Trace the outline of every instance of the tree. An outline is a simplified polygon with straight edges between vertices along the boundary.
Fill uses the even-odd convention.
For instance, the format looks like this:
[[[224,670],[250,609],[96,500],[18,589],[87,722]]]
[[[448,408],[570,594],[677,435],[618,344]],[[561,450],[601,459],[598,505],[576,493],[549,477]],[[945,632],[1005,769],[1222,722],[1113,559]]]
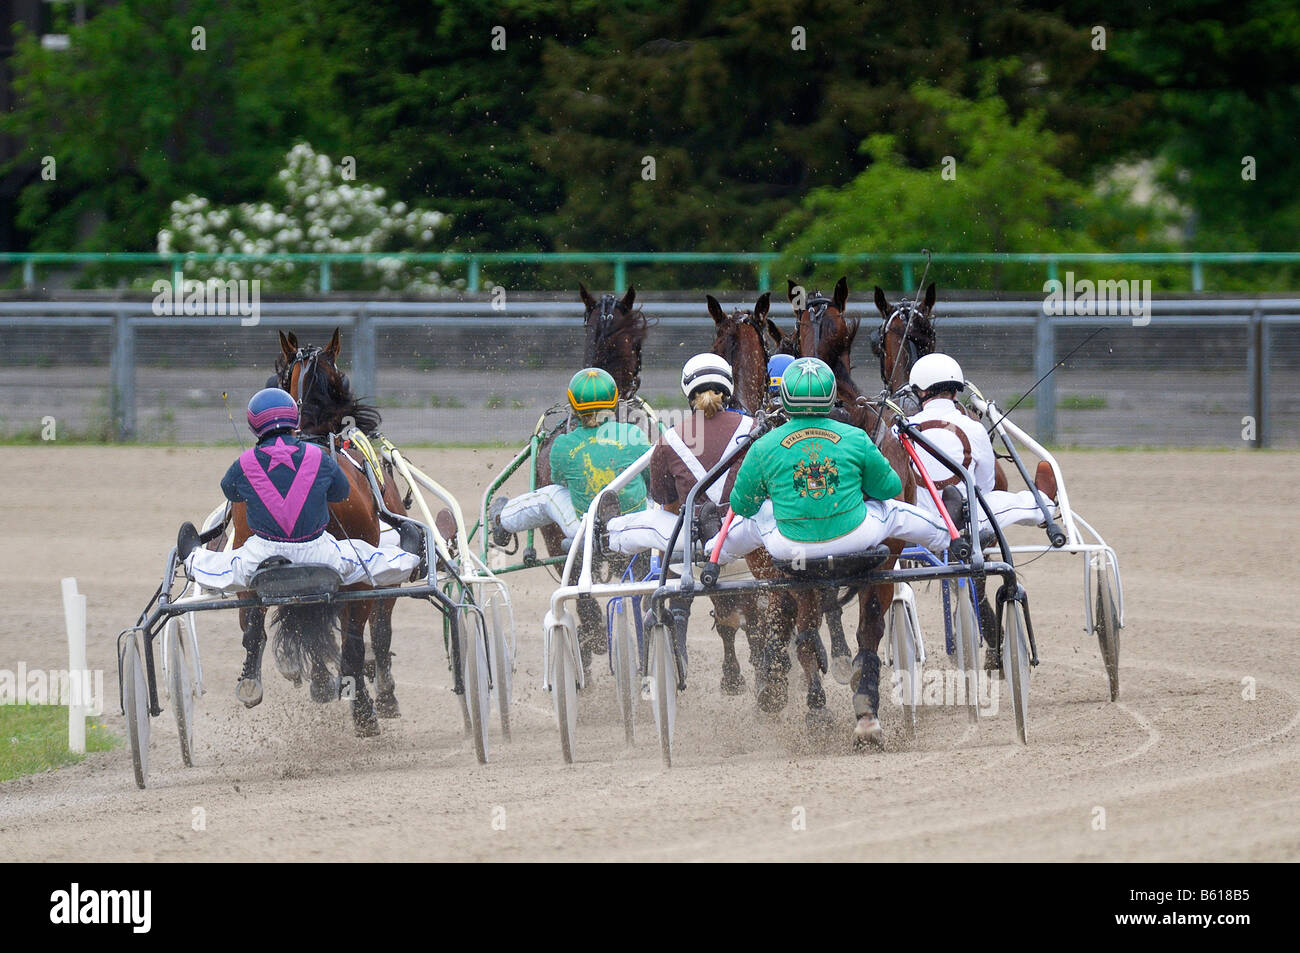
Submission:
[[[272,0],[193,0],[181,5],[167,0],[126,0],[114,5],[100,5],[84,26],[72,28],[69,50],[43,50],[35,36],[20,36],[12,62],[19,105],[0,125],[23,144],[10,168],[31,167],[50,155],[55,161],[55,179],[36,178],[21,192],[19,220],[34,249],[146,250],[150,247],[170,202],[193,190],[223,203],[256,198],[289,144],[300,137],[333,145],[337,114],[330,109],[332,67],[314,37],[312,13]]]
[[[327,156],[315,152],[308,143],[299,143],[290,150],[270,192],[275,200],[221,207],[196,194],[172,203],[168,227],[158,232],[158,253],[197,252],[208,254],[365,253],[432,250],[437,232],[446,230],[441,212],[408,208],[404,202],[384,205],[385,189],[351,181]],[[352,266],[362,277],[348,282],[348,288],[378,288],[420,292],[438,291],[444,286],[440,274],[430,268],[391,257]],[[282,289],[315,290],[315,267],[284,260],[266,263],[219,259],[210,266],[217,275],[227,278],[256,278]]]
[[[786,273],[824,280],[838,274],[843,265],[811,266],[808,256],[813,253],[855,254],[929,250],[936,252],[1088,252],[1105,250],[1092,236],[1121,214],[1131,223],[1146,216],[1153,231],[1157,225],[1157,211],[1135,209],[1069,178],[1057,166],[1060,138],[1043,128],[1042,112],[1032,112],[1015,122],[1002,99],[991,94],[973,102],[934,87],[918,86],[911,91],[914,99],[930,108],[947,130],[953,154],[932,168],[909,167],[894,136],[883,134],[868,137],[861,147],[872,163],[845,186],[814,189],[797,210],[784,217],[770,238],[785,252],[781,265]],[[1041,282],[1042,268],[1008,269],[993,265],[947,268],[944,283],[964,287],[1026,287]]]

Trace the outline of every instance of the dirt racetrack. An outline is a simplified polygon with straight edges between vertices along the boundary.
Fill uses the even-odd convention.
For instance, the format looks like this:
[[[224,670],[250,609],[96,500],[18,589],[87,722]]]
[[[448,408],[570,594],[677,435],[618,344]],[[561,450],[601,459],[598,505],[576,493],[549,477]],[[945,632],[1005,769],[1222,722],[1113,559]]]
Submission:
[[[827,685],[840,730],[834,743],[812,747],[805,738],[801,690],[780,718],[759,716],[752,697],[719,693],[720,647],[702,605],[692,617],[690,687],[680,702],[675,766],[665,771],[644,702],[635,747],[625,748],[606,669],[580,699],[577,764],[563,765],[548,695],[540,690],[541,617],[553,585],[543,569],[513,576],[519,644],[512,744],[494,737],[493,761],[480,767],[464,734],[431,609],[411,602],[397,608],[394,650],[402,717],[369,742],[353,738],[343,705],[316,706],[267,667],[265,703],[246,712],[232,696],[241,653],[234,614],[210,614],[199,629],[209,690],[198,711],[196,768],[183,769],[170,710],[154,721],[150,788],[136,790],[125,745],[71,768],[0,784],[0,858],[7,860],[1081,860],[1294,860],[1300,857],[1300,623],[1294,565],[1300,494],[1300,453],[1088,451],[1061,455],[1076,507],[1119,552],[1127,594],[1120,702],[1110,704],[1096,639],[1083,630],[1081,557],[1051,555],[1023,568],[1043,659],[1032,680],[1029,747],[1016,744],[1010,704],[972,729],[955,709],[923,708],[918,740],[902,742],[898,710],[881,705],[890,743],[884,751],[855,755],[846,743],[853,724],[847,688]],[[73,575],[89,600],[89,665],[105,671],[106,722],[124,736],[117,701],[115,635],[133,621],[154,587],[178,523],[207,513],[233,449],[6,448],[0,567],[0,669],[67,666],[59,577]],[[470,506],[508,452],[424,449],[411,455]],[[944,667],[937,589],[918,592],[932,662]],[[200,807],[206,829],[192,829]],[[1016,539],[1042,538],[1021,527]]]

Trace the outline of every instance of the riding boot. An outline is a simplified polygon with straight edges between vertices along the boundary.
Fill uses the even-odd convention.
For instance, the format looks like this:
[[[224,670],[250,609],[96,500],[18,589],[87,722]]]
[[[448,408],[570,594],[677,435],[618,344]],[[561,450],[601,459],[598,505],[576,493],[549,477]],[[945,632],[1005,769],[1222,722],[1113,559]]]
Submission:
[[[263,696],[263,690],[261,678],[261,667],[266,638],[263,631],[253,631],[245,634],[244,643],[246,650],[246,656],[240,678],[235,692],[237,699],[250,709],[261,703]]]
[[[731,695],[739,695],[745,691],[746,683],[735,652],[736,627],[719,624],[716,627],[722,641],[724,653],[721,689],[724,694]]]

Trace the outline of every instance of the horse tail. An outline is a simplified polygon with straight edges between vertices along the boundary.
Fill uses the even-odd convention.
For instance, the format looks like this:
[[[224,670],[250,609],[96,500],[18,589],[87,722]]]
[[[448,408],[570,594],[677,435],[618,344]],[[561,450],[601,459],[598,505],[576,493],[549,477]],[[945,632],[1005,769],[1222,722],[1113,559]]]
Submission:
[[[304,676],[319,668],[332,672],[337,671],[339,659],[339,634],[341,630],[337,608],[329,603],[316,603],[303,605],[289,604],[277,607],[270,619],[274,635],[273,648],[277,666],[282,672],[301,672]]]

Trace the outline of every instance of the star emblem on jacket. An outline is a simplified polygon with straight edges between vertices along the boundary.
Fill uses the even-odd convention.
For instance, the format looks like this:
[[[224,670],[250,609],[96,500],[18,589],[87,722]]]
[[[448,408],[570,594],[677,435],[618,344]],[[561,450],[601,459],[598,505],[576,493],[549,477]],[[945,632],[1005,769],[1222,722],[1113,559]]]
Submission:
[[[293,455],[297,448],[285,443],[283,437],[277,437],[275,443],[270,446],[258,448],[260,453],[265,453],[269,459],[265,470],[268,474],[278,466],[287,466],[292,471],[296,472],[297,467],[293,460]]]
[[[834,494],[839,480],[838,468],[832,458],[821,455],[822,447],[818,442],[809,447],[808,459],[800,461],[794,469],[793,477],[794,487],[801,497],[810,497],[815,499]]]

